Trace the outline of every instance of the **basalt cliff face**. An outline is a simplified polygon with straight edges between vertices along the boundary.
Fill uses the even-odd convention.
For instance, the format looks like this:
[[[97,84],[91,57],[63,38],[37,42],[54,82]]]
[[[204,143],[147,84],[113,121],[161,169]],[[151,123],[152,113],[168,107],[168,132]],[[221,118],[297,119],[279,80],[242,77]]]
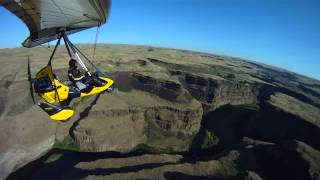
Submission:
[[[113,92],[96,96],[74,100],[71,105],[78,113],[67,122],[59,123],[50,121],[44,112],[34,106],[28,94],[29,87],[26,78],[26,64],[24,60],[28,54],[32,60],[32,71],[35,72],[45,65],[50,52],[40,48],[28,49],[0,49],[0,70],[8,73],[0,75],[0,104],[1,172],[1,179],[16,171],[8,177],[14,179],[24,177],[62,179],[92,178],[97,179],[196,179],[200,178],[251,179],[318,179],[320,172],[320,143],[316,140],[320,135],[320,82],[282,69],[230,57],[179,50],[137,46],[113,45],[98,45],[95,63],[115,80],[117,86]],[[63,81],[65,77],[67,52],[62,50],[54,60],[54,66],[57,76]],[[26,164],[41,156],[41,158],[23,167]],[[87,46],[79,46],[87,53]]]
[[[74,139],[83,147],[92,151],[117,151],[126,152],[131,150],[140,143],[146,143],[157,148],[172,148],[176,151],[186,151],[190,147],[185,142],[199,132],[201,122],[204,111],[207,112],[228,104],[235,105],[257,105],[257,101],[258,87],[254,85],[230,82],[226,80],[217,80],[186,73],[172,74],[178,77],[179,81],[163,80],[136,73],[121,72],[116,74],[112,77],[121,85],[116,86],[119,92],[115,92],[109,96],[98,97],[100,101],[95,103],[86,116],[88,120],[83,120],[83,115],[78,118],[80,122],[73,129]],[[143,99],[146,103],[140,103],[132,96],[143,97],[153,96],[149,102]],[[125,106],[114,106],[114,104],[129,104],[129,107]],[[161,139],[161,143],[156,147],[157,138]],[[118,133],[122,133],[124,129],[130,131],[123,134],[115,135]],[[117,119],[114,125],[110,120]],[[122,92],[126,93],[125,98],[123,98]],[[110,96],[117,96],[113,98]]]

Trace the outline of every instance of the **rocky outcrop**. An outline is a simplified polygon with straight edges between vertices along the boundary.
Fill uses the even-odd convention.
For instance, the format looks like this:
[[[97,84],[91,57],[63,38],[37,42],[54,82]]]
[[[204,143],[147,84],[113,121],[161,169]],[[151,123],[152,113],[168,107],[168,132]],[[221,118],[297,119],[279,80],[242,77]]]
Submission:
[[[10,173],[15,171],[30,162],[33,161],[46,153],[51,149],[54,143],[54,137],[45,140],[37,144],[30,146],[25,147],[22,145],[15,145],[11,147],[8,151],[2,152],[0,154],[0,162],[1,166],[0,171],[0,179],[5,179]]]
[[[18,48],[18,52],[3,54],[3,63],[10,59],[10,65],[0,66],[6,74],[0,75],[0,116],[0,142],[0,173],[3,178],[16,169],[38,157],[52,147],[53,139],[61,140],[68,135],[72,137],[80,151],[87,151],[91,153],[81,153],[64,151],[53,157],[49,156],[39,160],[45,176],[55,179],[64,178],[87,178],[132,179],[136,178],[159,179],[200,179],[204,178],[241,179],[319,179],[319,155],[320,143],[314,139],[320,136],[318,115],[320,98],[319,93],[320,82],[290,72],[226,57],[176,50],[145,47],[109,46],[99,53],[102,61],[97,62],[102,69],[111,73],[116,83],[116,90],[110,94],[87,98],[78,99],[74,105],[77,114],[67,122],[59,124],[58,129],[55,122],[50,121],[46,114],[32,104],[27,91],[28,87],[24,71],[21,71],[21,60],[16,55],[23,56],[30,51]],[[188,151],[191,145],[191,151],[178,155],[137,155],[140,146],[168,152]],[[219,143],[203,151],[202,146],[206,136],[209,131],[212,138],[219,139]],[[34,64],[43,64],[43,57],[34,60]],[[44,54],[34,47],[31,54]],[[62,68],[57,74],[63,76],[67,70]],[[246,136],[257,140],[242,140]],[[40,177],[36,175],[23,177]],[[48,176],[47,172],[54,172]],[[42,162],[47,157],[48,161]]]
[[[170,101],[175,102],[179,101],[181,103],[186,103],[192,98],[189,94],[185,92],[184,88],[182,87],[180,83],[172,81],[160,79],[155,78],[151,76],[144,75],[139,73],[131,72],[120,72],[116,74],[115,73],[114,78],[117,83],[116,86],[119,90],[124,91],[129,91],[133,89],[135,89],[148,92]]]
[[[320,152],[316,150],[304,143],[299,141],[289,140],[291,141],[286,141],[275,144],[269,144],[262,142],[249,143],[242,148],[238,149],[240,155],[238,159],[238,163],[239,169],[249,169],[257,173],[264,179],[319,179],[320,169],[319,161],[320,156]]]
[[[153,121],[156,125],[162,129],[171,133],[177,134],[179,133],[184,135],[189,136],[198,132],[200,125],[201,119],[200,121],[198,120],[202,118],[202,110],[201,106],[199,106],[194,109],[181,109],[174,107],[156,107],[148,108],[145,112],[145,118],[147,118]]]
[[[2,109],[2,115],[0,112],[0,137],[1,141],[0,146],[0,179],[4,179],[12,172],[32,161],[49,151],[53,146],[55,137],[54,136],[56,125],[54,122],[50,122],[46,113],[42,112],[38,107],[34,105],[28,91],[28,87],[29,83],[26,81],[14,81],[7,87],[0,87],[0,93],[1,91],[0,99],[5,99],[5,101],[1,101],[0,110]]]
[[[244,81],[230,81],[223,79],[214,79],[209,77],[205,77],[198,75],[182,71],[172,70],[171,73],[173,75],[179,76],[181,81],[182,81],[184,86],[192,96],[204,104],[205,110],[206,112],[220,107],[228,104],[232,105],[253,104],[257,104],[258,100],[257,98],[259,91],[259,84],[248,83]]]
[[[137,86],[134,88],[152,93],[159,96],[159,97],[172,101],[177,101],[178,96],[183,93],[183,90],[181,85],[175,82],[166,80],[158,80],[154,78],[136,73],[133,73],[132,76],[134,78],[138,81]]]
[[[144,120],[143,111],[137,109],[133,110],[129,109],[112,109],[100,111],[93,110],[89,114],[90,118],[85,118],[79,122],[79,123],[73,130],[73,137],[78,144],[79,144],[81,149],[87,151],[101,152],[106,151],[112,151],[127,152],[133,149],[134,147],[145,139],[144,130]]]
[[[101,111],[92,110],[90,113],[90,118],[84,120],[80,122],[73,132],[75,140],[80,145],[82,149],[92,151],[114,151],[127,152],[131,150],[140,143],[148,143],[148,139],[154,131],[161,131],[163,136],[177,138],[178,134],[180,138],[187,138],[198,132],[202,116],[202,109],[200,103],[199,106],[194,109],[185,110],[174,107],[155,107],[150,107],[131,109],[108,109]],[[177,147],[182,146],[181,142],[176,144]],[[167,147],[164,143],[162,147]],[[184,149],[176,149],[179,150],[186,150]]]

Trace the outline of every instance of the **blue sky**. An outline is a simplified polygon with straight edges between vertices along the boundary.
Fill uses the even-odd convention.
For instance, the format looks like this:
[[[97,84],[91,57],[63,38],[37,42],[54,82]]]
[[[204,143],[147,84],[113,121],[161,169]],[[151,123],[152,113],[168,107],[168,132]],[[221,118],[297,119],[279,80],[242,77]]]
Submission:
[[[113,0],[109,22],[101,28],[98,43],[116,43],[149,45],[193,50],[226,55],[248,59],[288,69],[301,74],[320,79],[320,0],[314,0],[134,0]],[[0,19],[2,27],[0,29],[0,48],[21,47],[20,43],[29,35],[27,28],[20,20],[4,9],[0,7]],[[91,29],[71,36],[72,41],[78,43],[94,43],[95,29]]]

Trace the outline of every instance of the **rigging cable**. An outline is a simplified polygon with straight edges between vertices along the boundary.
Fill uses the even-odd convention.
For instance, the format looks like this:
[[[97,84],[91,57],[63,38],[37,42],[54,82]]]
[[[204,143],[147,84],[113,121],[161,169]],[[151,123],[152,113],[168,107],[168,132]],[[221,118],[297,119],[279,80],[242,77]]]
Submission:
[[[98,37],[100,29],[100,25],[98,26],[97,26],[95,38],[94,42],[93,51],[92,60],[94,60],[95,56],[97,41],[98,41]]]
[[[74,45],[70,42],[71,44],[83,57],[92,65],[94,69],[100,73],[105,76],[107,76],[104,72],[100,70],[100,68],[93,63],[87,56],[83,53]]]

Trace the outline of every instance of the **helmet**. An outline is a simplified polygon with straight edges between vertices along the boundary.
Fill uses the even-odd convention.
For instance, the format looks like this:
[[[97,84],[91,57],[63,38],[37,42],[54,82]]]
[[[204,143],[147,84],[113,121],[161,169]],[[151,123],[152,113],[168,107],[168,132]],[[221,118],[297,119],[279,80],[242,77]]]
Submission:
[[[72,59],[69,61],[69,66],[76,66],[76,60]]]

